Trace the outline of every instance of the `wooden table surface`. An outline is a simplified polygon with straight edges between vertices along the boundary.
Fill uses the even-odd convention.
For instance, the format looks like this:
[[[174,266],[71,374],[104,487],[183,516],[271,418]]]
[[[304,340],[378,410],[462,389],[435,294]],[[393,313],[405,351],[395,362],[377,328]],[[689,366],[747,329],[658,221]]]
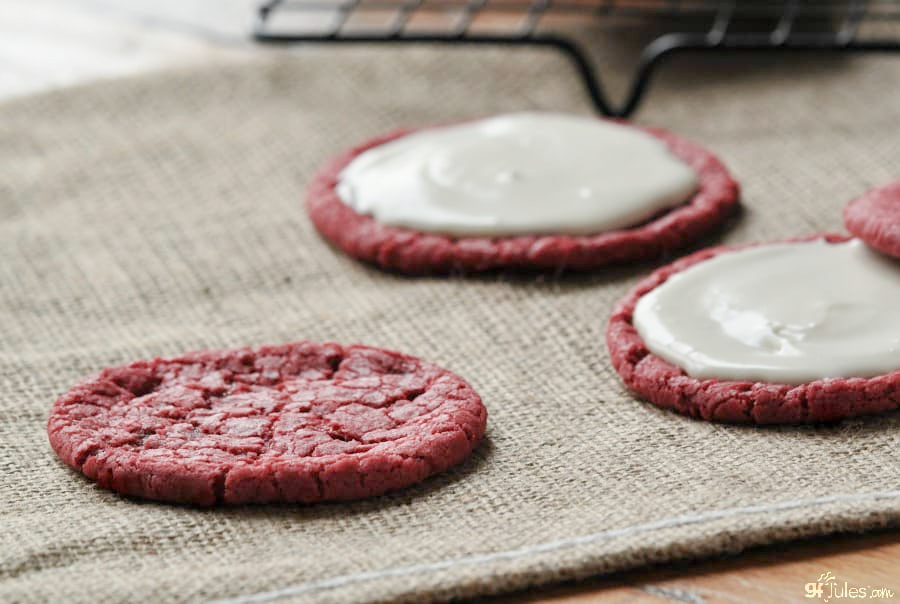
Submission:
[[[831,592],[830,602],[900,602],[900,530],[862,535],[847,535],[813,539],[753,549],[739,556],[694,563],[679,563],[645,570],[623,573],[600,579],[534,590],[482,600],[487,604],[526,603],[530,604],[647,603],[661,602],[699,604],[736,603],[773,603],[825,602]],[[805,597],[806,584],[813,583],[828,570],[835,577],[834,588],[823,585],[822,596]],[[851,587],[866,588],[865,597],[841,597],[845,581]],[[876,589],[885,589],[892,593],[879,593]]]

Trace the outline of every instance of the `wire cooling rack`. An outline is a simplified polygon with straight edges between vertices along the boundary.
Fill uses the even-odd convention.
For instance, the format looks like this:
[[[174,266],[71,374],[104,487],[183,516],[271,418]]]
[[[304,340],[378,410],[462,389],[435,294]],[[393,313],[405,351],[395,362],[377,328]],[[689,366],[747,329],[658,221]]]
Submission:
[[[259,42],[278,43],[310,42],[363,43],[522,44],[552,46],[566,53],[573,60],[598,111],[609,116],[628,116],[640,105],[655,69],[666,56],[685,51],[728,53],[744,51],[900,52],[900,0],[480,0],[271,0],[260,6],[254,36]],[[665,24],[665,31],[651,38],[642,49],[623,103],[613,104],[603,88],[597,68],[588,51],[590,40],[579,40],[572,32],[586,24],[597,27],[598,32],[650,23]]]

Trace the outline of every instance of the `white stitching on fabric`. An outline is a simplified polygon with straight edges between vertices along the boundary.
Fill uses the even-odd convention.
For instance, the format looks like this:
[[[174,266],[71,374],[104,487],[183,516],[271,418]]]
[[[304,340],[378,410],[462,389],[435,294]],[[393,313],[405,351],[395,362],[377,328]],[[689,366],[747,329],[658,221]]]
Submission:
[[[469,556],[452,560],[373,571],[308,582],[284,588],[214,601],[210,604],[256,604],[317,591],[337,588],[353,583],[443,570],[462,565],[473,565],[519,558],[527,555],[538,554],[651,531],[706,522],[736,516],[787,510],[822,504],[874,500],[900,497],[900,490],[858,494],[843,494],[811,499],[794,500],[775,504],[744,507],[681,516],[669,519],[594,533],[587,535],[552,541],[541,544],[508,551]]]

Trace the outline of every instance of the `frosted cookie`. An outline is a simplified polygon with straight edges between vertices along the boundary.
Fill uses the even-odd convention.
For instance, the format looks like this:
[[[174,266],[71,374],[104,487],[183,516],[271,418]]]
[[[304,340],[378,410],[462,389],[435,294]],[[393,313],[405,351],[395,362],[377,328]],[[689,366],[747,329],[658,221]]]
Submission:
[[[444,369],[398,353],[361,346],[301,342],[286,345],[198,352],[172,359],[143,361],[104,370],[78,383],[54,403],[48,425],[49,442],[62,460],[102,486],[128,496],[198,505],[345,500],[374,496],[415,483],[462,461],[485,434],[486,411],[477,393],[465,381]]]
[[[619,303],[612,314],[606,337],[613,366],[631,390],[658,406],[708,420],[751,423],[792,423],[830,421],[900,408],[900,264],[870,250],[859,240],[830,234],[812,239],[731,249],[723,247],[700,251],[652,273]]]
[[[900,258],[900,180],[873,190],[849,203],[845,208],[843,214],[846,226],[848,230],[874,248],[893,257]]]
[[[502,268],[550,270],[587,270],[610,264],[653,257],[682,246],[723,222],[738,205],[738,187],[719,160],[699,146],[668,133],[601,119],[546,113],[518,113],[458,124],[389,134],[346,151],[322,167],[308,188],[308,208],[312,221],[322,235],[351,256],[387,269],[408,273],[468,272]]]

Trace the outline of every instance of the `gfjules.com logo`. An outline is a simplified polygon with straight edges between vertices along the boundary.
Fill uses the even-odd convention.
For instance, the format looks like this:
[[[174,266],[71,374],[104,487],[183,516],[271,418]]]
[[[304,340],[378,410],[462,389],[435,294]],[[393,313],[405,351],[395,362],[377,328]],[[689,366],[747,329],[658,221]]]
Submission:
[[[840,581],[829,571],[824,571],[816,581],[805,584],[805,597],[818,599],[824,602],[828,602],[832,600],[847,600],[870,599],[881,600],[894,599],[895,593],[891,589],[884,587],[879,587],[852,585],[845,581]]]

